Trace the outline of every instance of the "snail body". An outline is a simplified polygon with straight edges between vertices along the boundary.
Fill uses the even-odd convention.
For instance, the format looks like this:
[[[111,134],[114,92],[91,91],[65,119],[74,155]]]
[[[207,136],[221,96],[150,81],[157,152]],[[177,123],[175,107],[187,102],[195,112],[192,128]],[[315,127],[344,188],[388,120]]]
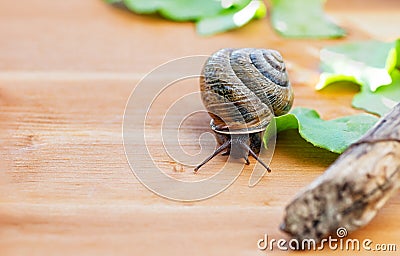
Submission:
[[[287,113],[291,108],[293,101],[293,91],[291,87],[285,65],[279,52],[273,50],[249,48],[236,49],[226,48],[214,53],[205,63],[200,80],[200,87],[202,100],[211,118],[210,126],[215,133],[218,141],[221,145],[214,153],[195,168],[195,171],[225,149],[233,158],[244,158],[248,164],[248,153],[257,159],[265,168],[269,169],[256,155],[260,150],[262,143],[262,133],[268,125],[273,117]]]

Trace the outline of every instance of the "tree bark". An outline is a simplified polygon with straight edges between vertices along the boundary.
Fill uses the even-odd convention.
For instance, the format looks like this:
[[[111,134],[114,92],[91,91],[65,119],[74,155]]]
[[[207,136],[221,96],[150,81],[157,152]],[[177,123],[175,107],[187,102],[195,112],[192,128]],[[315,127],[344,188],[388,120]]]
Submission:
[[[326,172],[313,182],[286,207],[284,221],[280,228],[298,240],[311,239],[318,241],[329,235],[336,234],[337,228],[344,227],[350,232],[368,224],[387,201],[400,188],[400,103],[391,112],[384,117],[364,136],[350,147],[328,168]]]

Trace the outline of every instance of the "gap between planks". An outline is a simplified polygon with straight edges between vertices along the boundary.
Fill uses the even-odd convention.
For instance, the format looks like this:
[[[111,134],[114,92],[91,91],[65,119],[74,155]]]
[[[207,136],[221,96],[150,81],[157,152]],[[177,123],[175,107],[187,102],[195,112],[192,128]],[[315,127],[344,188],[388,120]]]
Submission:
[[[50,71],[46,72],[42,71],[8,71],[4,72],[0,72],[0,80],[5,81],[9,80],[12,81],[71,81],[94,80],[121,80],[125,81],[140,80],[145,77],[149,73],[139,73],[117,72],[90,72],[68,71]],[[161,77],[176,77],[176,74],[169,74],[168,75],[164,75]]]

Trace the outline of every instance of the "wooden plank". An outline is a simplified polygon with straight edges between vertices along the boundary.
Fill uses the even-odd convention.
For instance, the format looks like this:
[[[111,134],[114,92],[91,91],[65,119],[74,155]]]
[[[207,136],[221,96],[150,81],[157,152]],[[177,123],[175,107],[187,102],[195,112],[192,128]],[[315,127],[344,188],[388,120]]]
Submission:
[[[326,44],[340,43],[340,41],[294,40],[286,40],[274,33],[267,19],[255,21],[247,25],[245,29],[210,37],[201,37],[196,34],[192,23],[175,23],[153,17],[133,15],[122,10],[114,9],[97,0],[80,1],[70,0],[67,4],[55,1],[23,0],[17,5],[4,1],[0,2],[0,46],[0,71],[73,71],[100,72],[113,71],[135,73],[146,73],[158,65],[179,57],[200,54],[209,54],[223,47],[271,47],[282,51],[285,58],[298,66],[316,69],[316,60],[319,48]],[[334,4],[328,11],[349,30],[348,40],[355,40],[369,37],[380,31],[381,38],[388,40],[397,35],[396,14],[400,8],[396,3],[383,7],[380,1],[370,1],[368,12],[356,11],[365,4],[360,3],[351,5],[351,2],[344,4]],[[388,21],[389,25],[378,22],[376,17],[381,17],[384,22]],[[343,6],[354,12],[350,15],[343,10]],[[162,45],[154,38],[162,38]],[[362,22],[363,28],[357,27]],[[354,27],[352,22],[357,22]]]
[[[278,230],[284,207],[300,189],[319,175],[336,159],[337,155],[313,147],[300,138],[295,131],[283,132],[279,137],[271,167],[273,171],[253,188],[247,187],[251,166],[243,171],[236,182],[224,192],[208,200],[195,203],[182,203],[165,200],[150,192],[135,178],[128,165],[122,143],[122,122],[125,105],[131,92],[141,77],[155,67],[174,58],[198,54],[208,54],[222,47],[252,47],[275,48],[281,51],[286,60],[296,95],[295,105],[318,109],[325,119],[361,112],[350,108],[350,101],[357,88],[314,92],[313,87],[318,78],[318,51],[323,45],[341,43],[345,40],[330,41],[286,40],[273,33],[266,19],[251,23],[244,29],[208,38],[197,36],[191,23],[178,24],[153,17],[133,15],[109,7],[100,1],[24,1],[18,3],[0,1],[0,120],[0,255],[86,255],[90,254],[103,255],[156,255],[162,253],[169,255],[266,255],[257,249],[257,241],[266,233],[275,240],[286,236]],[[379,34],[379,39],[390,40],[397,31],[397,26],[389,25],[380,31],[382,24],[369,14],[376,8],[379,17],[387,16],[400,22],[398,15],[392,15],[398,5],[392,1],[384,8],[379,1],[371,1],[371,6],[358,9],[362,2],[339,1],[329,7],[330,12],[350,31],[348,40],[366,39]],[[370,239],[376,242],[395,242],[400,233],[397,218],[400,207],[400,197],[396,196],[377,216],[370,225],[352,234],[351,238]],[[198,145],[191,140],[207,129],[208,117],[204,116],[196,121],[196,129],[186,130],[184,145],[195,149]],[[155,149],[155,155],[162,168],[172,173],[173,164]],[[218,157],[209,165],[216,166],[224,163],[225,157]],[[213,174],[211,168],[198,173],[200,178]],[[343,6],[352,7],[356,16],[348,16]],[[192,177],[191,170],[186,167],[181,177]],[[154,115],[160,115],[164,109],[155,108]],[[331,255],[336,252],[326,250],[318,254]],[[284,254],[276,250],[267,254]],[[196,82],[191,81],[190,86],[197,87]]]
[[[102,82],[95,81],[69,82],[7,82],[2,91],[2,95],[8,95],[9,104],[2,104],[2,143],[3,147],[2,154],[8,161],[9,168],[3,174],[6,181],[1,188],[1,224],[2,228],[0,246],[11,254],[25,252],[32,246],[38,254],[60,250],[67,255],[82,249],[82,253],[106,253],[119,248],[116,252],[125,253],[131,250],[155,255],[160,245],[169,253],[182,253],[198,249],[198,254],[205,252],[198,248],[212,248],[215,255],[225,252],[236,254],[257,251],[256,242],[265,232],[275,238],[286,237],[278,229],[284,206],[301,188],[315,178],[335,159],[336,155],[314,148],[304,141],[294,132],[286,132],[279,137],[277,148],[271,167],[274,171],[253,188],[247,187],[250,171],[245,171],[229,189],[214,198],[197,203],[177,203],[160,198],[143,187],[133,175],[125,159],[121,138],[121,121],[126,100],[133,87],[131,82],[122,81]],[[398,232],[400,226],[394,225],[400,201],[398,196],[388,205],[371,225],[353,236],[357,238],[371,237],[379,241],[390,241]],[[228,247],[221,242],[226,239],[240,241]],[[217,165],[223,163],[224,157],[219,157],[212,164]],[[377,235],[384,226],[385,233],[384,237]],[[193,175],[189,170],[183,175]],[[154,238],[159,245],[152,245]],[[239,233],[232,230],[244,230]],[[183,244],[178,246],[176,240]]]

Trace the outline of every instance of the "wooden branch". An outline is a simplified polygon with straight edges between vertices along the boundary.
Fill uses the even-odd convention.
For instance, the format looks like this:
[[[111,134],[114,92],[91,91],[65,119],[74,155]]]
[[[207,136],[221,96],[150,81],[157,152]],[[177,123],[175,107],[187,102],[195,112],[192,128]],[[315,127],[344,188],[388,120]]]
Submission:
[[[400,103],[390,113],[383,118],[362,138],[351,146],[330,166],[326,172],[312,183],[286,207],[285,216],[281,229],[299,240],[308,239],[314,239],[318,241],[329,235],[334,234],[339,227],[344,227],[350,232],[368,224],[386,202],[400,187]]]

